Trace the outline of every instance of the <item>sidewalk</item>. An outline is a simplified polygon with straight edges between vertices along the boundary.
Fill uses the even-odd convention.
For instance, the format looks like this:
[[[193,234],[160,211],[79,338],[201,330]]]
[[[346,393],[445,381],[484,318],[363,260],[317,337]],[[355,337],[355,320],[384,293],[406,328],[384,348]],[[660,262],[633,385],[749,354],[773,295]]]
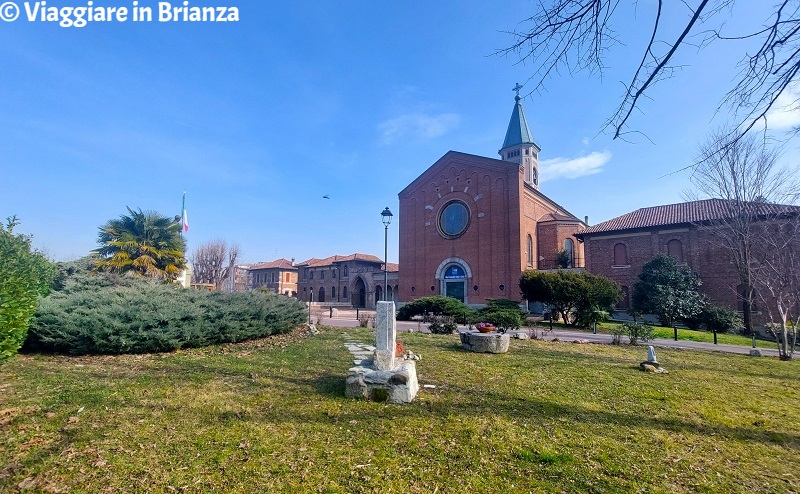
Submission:
[[[656,338],[650,342],[642,345],[651,345],[655,347],[666,348],[715,351],[738,354],[748,355],[752,347],[726,344],[717,344],[687,340],[675,341],[671,339]],[[594,334],[589,331],[582,331],[555,329],[545,335],[544,340],[552,340],[557,338],[561,341],[587,340],[592,343],[601,344],[611,344],[612,336],[608,334]],[[338,317],[329,318],[327,312],[321,319],[321,324],[330,326],[343,327],[358,327],[359,323],[355,316],[355,312],[342,314],[343,310]],[[413,332],[417,331],[428,333],[427,324],[414,321],[397,321],[397,332]],[[764,356],[778,357],[778,349],[765,342],[759,342],[758,348]],[[467,326],[458,326],[459,331],[467,331]],[[374,311],[363,311],[360,313],[373,315]],[[538,334],[542,328],[536,328]],[[534,330],[528,328],[528,332]]]

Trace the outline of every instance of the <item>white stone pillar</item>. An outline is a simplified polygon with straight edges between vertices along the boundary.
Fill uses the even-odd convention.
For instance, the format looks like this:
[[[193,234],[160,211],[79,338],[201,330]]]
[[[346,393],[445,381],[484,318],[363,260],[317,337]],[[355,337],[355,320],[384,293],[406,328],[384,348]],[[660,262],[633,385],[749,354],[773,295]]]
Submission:
[[[377,304],[376,321],[376,347],[374,359],[374,365],[377,370],[391,370],[395,367],[396,349],[396,330],[395,305],[393,301],[379,301]]]

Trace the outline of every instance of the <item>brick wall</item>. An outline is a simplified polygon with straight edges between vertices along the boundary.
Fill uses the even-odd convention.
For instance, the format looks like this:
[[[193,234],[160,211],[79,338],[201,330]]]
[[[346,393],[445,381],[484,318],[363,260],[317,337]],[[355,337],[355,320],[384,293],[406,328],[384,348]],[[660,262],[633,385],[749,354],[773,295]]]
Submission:
[[[518,285],[522,272],[527,268],[527,235],[532,235],[534,267],[540,250],[538,222],[542,217],[552,220],[551,214],[558,210],[539,194],[532,192],[524,183],[524,169],[518,164],[459,153],[449,152],[400,193],[399,227],[400,247],[400,301],[407,302],[422,297],[442,294],[442,284],[436,273],[455,259],[467,267],[466,298],[467,304],[484,304],[487,299],[498,298],[521,300]],[[465,233],[457,238],[445,238],[439,231],[438,221],[441,210],[453,200],[464,202],[470,212],[470,224]],[[577,230],[579,223],[571,220],[567,226],[554,224],[552,246],[561,242]]]
[[[601,234],[588,236],[584,245],[587,271],[613,279],[632,293],[633,286],[637,281],[643,265],[659,253],[668,254],[667,245],[671,240],[680,240],[682,247],[683,260],[686,267],[698,275],[702,282],[700,291],[706,294],[713,304],[734,309],[738,307],[736,289],[739,284],[738,275],[727,251],[720,245],[719,240],[707,232],[694,226],[688,226],[681,228],[655,228],[651,230],[605,235]],[[614,247],[618,244],[625,244],[627,252],[627,263],[622,265],[614,265]]]

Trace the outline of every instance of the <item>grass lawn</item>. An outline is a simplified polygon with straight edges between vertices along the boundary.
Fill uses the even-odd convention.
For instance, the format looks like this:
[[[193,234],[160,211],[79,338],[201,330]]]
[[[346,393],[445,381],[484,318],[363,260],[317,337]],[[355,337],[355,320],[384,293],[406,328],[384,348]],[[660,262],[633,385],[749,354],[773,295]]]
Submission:
[[[65,357],[20,355],[0,368],[0,491],[65,492],[416,492],[798,492],[800,484],[800,362],[722,354],[660,349],[658,356],[671,373],[661,376],[638,371],[644,348],[513,340],[508,355],[474,354],[459,350],[457,336],[401,334],[405,346],[424,356],[417,366],[420,383],[436,385],[436,389],[422,389],[413,404],[401,406],[344,399],[344,379],[353,359],[344,346],[343,330],[327,328],[317,337],[286,335],[242,344],[140,356]],[[373,331],[349,327],[346,332],[364,342],[374,341]]]
[[[713,343],[713,332],[684,329],[678,328],[678,339],[695,341]],[[752,347],[752,338],[735,334],[718,333],[718,343]],[[674,339],[674,329],[670,327],[657,326],[653,326],[653,333],[656,338]],[[598,333],[610,334],[612,329],[617,327],[618,323],[610,322],[598,323]],[[553,323],[555,328],[576,331],[592,331],[585,328]],[[776,344],[771,341],[757,340],[757,347],[776,348]],[[548,327],[547,321],[537,323],[536,327]],[[627,341],[627,337],[623,337],[623,341]]]

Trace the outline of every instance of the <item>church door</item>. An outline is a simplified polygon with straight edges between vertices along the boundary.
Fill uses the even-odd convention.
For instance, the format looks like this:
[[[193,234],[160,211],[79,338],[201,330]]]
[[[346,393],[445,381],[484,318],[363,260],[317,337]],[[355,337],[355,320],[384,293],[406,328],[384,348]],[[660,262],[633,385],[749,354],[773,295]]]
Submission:
[[[359,277],[354,284],[352,293],[353,293],[352,301],[353,307],[360,308],[366,308],[366,287],[364,281]]]
[[[446,281],[446,296],[452,298],[458,299],[459,301],[464,302],[464,293],[465,285],[464,281],[458,282]]]
[[[445,271],[444,276],[445,294],[447,297],[454,298],[462,302],[465,302],[466,273],[461,266],[455,264],[448,267]]]

